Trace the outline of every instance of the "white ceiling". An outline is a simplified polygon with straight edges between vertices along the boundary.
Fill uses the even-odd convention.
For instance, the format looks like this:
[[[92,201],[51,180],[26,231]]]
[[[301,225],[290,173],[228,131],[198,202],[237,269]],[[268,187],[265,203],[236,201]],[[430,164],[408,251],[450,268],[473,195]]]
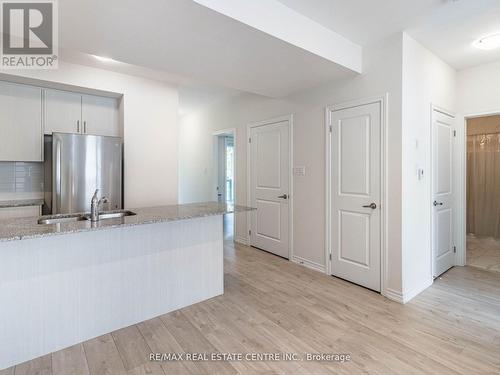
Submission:
[[[500,49],[489,51],[479,50],[473,47],[472,43],[479,38],[494,33],[500,32],[500,0],[462,0],[447,4],[426,17],[418,26],[409,29],[409,34],[452,66],[459,70],[500,60]]]
[[[60,45],[67,50],[74,50],[89,54],[107,56],[128,64],[169,72],[181,77],[187,77],[204,85],[220,86],[275,97],[283,97],[324,82],[347,77],[356,74],[351,71],[326,59],[273,37],[189,0],[150,0],[146,2],[134,0],[65,0],[59,2],[59,25]]]
[[[104,61],[95,57],[95,55],[59,47],[59,59],[65,62],[87,66],[98,68],[124,74],[136,76],[144,78],[166,82],[179,85],[190,85],[197,84],[197,81],[193,80],[192,78],[173,73],[165,70],[156,69],[152,69],[142,66],[126,63],[122,61]]]
[[[312,19],[326,27],[363,46],[368,45],[384,38],[394,33],[402,31],[417,24],[431,12],[440,7],[445,2],[441,0],[277,0],[285,5]]]
[[[92,55],[60,48],[59,53],[60,58],[65,62],[83,65],[144,78],[177,84],[179,97],[179,115],[185,115],[199,110],[211,105],[231,98],[242,93],[242,91],[234,89],[210,85],[205,85],[188,77],[173,74],[163,70],[151,69],[118,61],[108,62],[98,60]]]
[[[356,43],[366,46],[396,32],[405,31],[456,69],[461,69],[494,61],[500,60],[500,50],[492,51],[481,51],[472,47],[472,42],[481,36],[500,31],[500,0],[337,0],[277,0]]]
[[[69,61],[180,84],[181,112],[189,112],[204,105],[230,97],[244,91],[274,97],[284,97],[318,85],[355,75],[352,71],[326,59],[189,0],[149,0],[145,2],[134,0],[59,0],[59,29],[62,58]],[[482,51],[472,48],[471,43],[480,36],[500,31],[500,0],[278,0],[281,4],[360,45],[367,46],[403,29],[451,65],[458,69],[490,62],[500,59],[500,51]],[[123,63],[108,64],[95,61],[89,54],[111,57]]]

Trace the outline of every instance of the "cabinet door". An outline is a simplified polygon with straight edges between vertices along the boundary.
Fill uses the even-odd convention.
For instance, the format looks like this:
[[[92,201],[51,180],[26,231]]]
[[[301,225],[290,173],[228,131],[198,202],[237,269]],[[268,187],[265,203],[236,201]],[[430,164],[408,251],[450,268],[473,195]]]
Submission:
[[[43,156],[42,147],[43,143],[42,116],[42,90],[36,87],[0,82],[0,161],[43,161]]]
[[[45,134],[52,134],[53,132],[72,133],[81,133],[83,130],[81,119],[81,105],[82,98],[81,94],[58,90],[46,89],[45,92],[45,123],[44,130]]]
[[[118,115],[118,103],[117,99],[104,97],[83,95],[82,100],[82,108],[83,130],[86,134],[109,136],[114,136],[119,137],[120,133]]]

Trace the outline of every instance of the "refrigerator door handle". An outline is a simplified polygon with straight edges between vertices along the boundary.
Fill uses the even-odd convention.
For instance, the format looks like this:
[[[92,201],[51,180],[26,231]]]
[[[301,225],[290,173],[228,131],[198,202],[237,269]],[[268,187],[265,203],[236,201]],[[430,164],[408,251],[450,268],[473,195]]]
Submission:
[[[55,140],[55,149],[54,166],[55,164],[54,173],[54,179],[53,184],[55,191],[55,197],[53,197],[53,201],[54,207],[53,212],[60,213],[61,203],[61,193],[62,189],[61,186],[62,182],[61,175],[61,145],[59,140]]]

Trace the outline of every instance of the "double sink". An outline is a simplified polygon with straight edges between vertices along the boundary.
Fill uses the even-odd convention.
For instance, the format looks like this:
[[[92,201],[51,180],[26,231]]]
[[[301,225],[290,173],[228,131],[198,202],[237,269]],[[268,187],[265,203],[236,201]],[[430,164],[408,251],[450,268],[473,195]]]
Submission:
[[[83,221],[90,221],[90,213],[81,213],[77,214],[67,214],[49,215],[40,217],[37,224],[43,224],[47,225],[50,224],[67,223]],[[121,218],[129,216],[133,216],[137,214],[128,210],[116,210],[112,211],[104,211],[99,214],[99,220],[114,219]]]

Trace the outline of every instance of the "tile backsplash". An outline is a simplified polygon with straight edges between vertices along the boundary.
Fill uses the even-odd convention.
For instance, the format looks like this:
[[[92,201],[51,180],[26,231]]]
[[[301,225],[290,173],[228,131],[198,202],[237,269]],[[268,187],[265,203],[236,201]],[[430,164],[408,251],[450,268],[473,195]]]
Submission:
[[[0,162],[0,199],[14,199],[37,198],[43,196],[43,182],[44,178],[43,173],[43,163],[31,162]]]

